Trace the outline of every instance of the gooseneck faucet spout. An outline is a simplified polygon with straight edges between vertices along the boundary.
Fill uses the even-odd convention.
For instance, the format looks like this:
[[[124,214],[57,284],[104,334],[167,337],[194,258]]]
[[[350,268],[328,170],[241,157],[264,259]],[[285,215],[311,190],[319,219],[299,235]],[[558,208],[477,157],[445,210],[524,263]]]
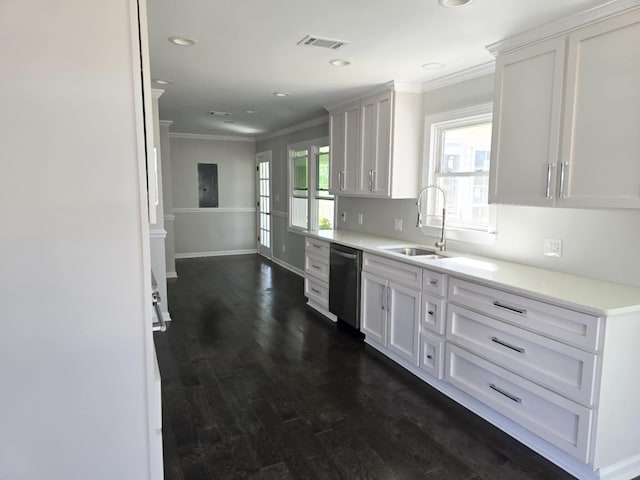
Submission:
[[[422,189],[418,197],[416,205],[417,207],[417,222],[416,226],[419,228],[423,226],[422,205],[422,199],[424,194],[431,188],[438,190],[442,195],[443,206],[442,211],[442,219],[440,239],[435,242],[435,247],[442,251],[446,251],[445,223],[446,221],[446,194],[443,188],[435,184],[431,184]]]

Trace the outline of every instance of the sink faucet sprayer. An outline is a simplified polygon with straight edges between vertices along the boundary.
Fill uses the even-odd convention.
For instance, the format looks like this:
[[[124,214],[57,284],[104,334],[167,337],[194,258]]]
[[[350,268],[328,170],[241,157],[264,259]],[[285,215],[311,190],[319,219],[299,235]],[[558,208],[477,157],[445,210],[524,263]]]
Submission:
[[[423,226],[421,206],[423,196],[428,190],[432,188],[436,189],[442,193],[443,206],[442,211],[442,219],[441,232],[440,239],[435,242],[435,247],[442,251],[446,251],[445,225],[446,209],[446,194],[443,188],[435,184],[431,184],[422,189],[418,197],[416,205],[418,214],[416,226],[419,228]]]

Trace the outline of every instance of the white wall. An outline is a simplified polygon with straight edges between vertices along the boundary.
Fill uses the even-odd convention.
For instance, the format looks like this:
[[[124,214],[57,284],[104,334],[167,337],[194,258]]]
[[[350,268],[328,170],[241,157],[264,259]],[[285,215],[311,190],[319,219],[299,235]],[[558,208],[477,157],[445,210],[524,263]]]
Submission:
[[[174,134],[170,134],[171,166],[171,185],[173,208],[175,219],[174,229],[176,257],[256,251],[255,175],[255,144],[244,139],[230,140],[212,136],[208,138],[187,138]],[[218,165],[219,199],[219,208],[208,208],[198,209],[198,163],[214,163]]]
[[[640,212],[620,210],[597,210],[527,207],[498,205],[497,241],[491,246],[452,241],[448,241],[449,249],[472,253],[636,286],[640,286],[640,257],[637,246],[640,235]],[[355,230],[417,242],[428,245],[433,243],[437,238],[423,236],[415,227],[416,219],[415,200],[356,199],[344,197],[339,200],[339,210],[347,212],[347,223],[338,222],[338,228]],[[489,75],[423,94],[423,112],[425,116],[493,101],[493,76]],[[546,237],[563,239],[563,252],[560,258],[547,257],[543,256],[543,241]],[[393,231],[394,218],[403,218],[403,232]],[[360,212],[365,216],[363,225],[357,225],[357,216]]]
[[[272,254],[275,259],[285,263],[301,271],[304,269],[304,236],[288,231],[288,208],[289,196],[288,173],[288,156],[287,145],[329,136],[328,120],[320,125],[312,126],[292,132],[274,136],[258,141],[256,147],[256,152],[272,151]]]
[[[149,479],[145,349],[145,340],[151,335],[145,316],[151,314],[145,277],[148,266],[148,236],[141,198],[134,85],[140,81],[138,58],[132,52],[131,13],[136,9],[134,0],[91,1],[4,0],[0,4],[0,55],[3,73],[0,77],[0,164],[0,216],[2,223],[0,238],[0,325],[0,478],[10,480],[53,479],[136,480]]]

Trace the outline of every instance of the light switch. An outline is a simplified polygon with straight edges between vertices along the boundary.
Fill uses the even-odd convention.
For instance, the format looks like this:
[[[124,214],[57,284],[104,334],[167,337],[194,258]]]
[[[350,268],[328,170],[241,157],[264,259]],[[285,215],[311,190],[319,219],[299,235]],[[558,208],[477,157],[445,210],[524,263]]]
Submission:
[[[543,250],[545,256],[557,257],[561,257],[562,251],[562,239],[544,239]]]

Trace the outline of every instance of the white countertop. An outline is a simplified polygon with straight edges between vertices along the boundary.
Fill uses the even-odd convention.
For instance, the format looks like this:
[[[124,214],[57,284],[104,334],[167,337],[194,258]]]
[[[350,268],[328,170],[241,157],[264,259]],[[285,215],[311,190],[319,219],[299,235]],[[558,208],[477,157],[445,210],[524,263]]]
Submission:
[[[327,230],[315,232],[307,231],[306,236],[341,244],[379,255],[449,274],[468,280],[480,280],[490,285],[517,293],[551,301],[568,307],[601,315],[609,315],[640,312],[640,288],[619,284],[533,267],[515,263],[450,251],[444,252],[447,258],[439,259],[430,259],[406,256],[402,254],[385,251],[385,247],[426,246],[400,240],[344,230]]]

